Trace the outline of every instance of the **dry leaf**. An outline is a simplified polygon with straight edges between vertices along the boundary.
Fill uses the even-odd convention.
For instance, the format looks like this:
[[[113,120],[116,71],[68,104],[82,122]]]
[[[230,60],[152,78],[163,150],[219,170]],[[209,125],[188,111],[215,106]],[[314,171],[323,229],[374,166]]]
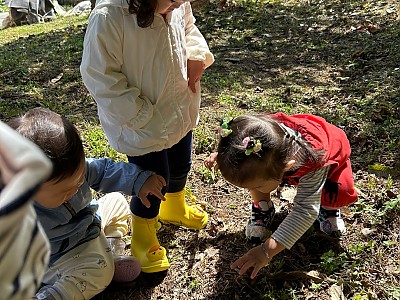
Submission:
[[[50,80],[50,83],[53,84],[57,83],[63,76],[63,73],[60,73],[58,76]]]
[[[343,287],[336,284],[334,284],[329,288],[329,292],[330,298],[332,300],[346,300],[346,298],[343,293]]]

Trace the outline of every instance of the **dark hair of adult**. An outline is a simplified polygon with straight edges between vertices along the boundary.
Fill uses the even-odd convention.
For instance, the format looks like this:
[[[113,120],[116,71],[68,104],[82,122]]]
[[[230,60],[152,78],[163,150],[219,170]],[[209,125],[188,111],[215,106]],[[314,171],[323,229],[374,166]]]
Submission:
[[[10,127],[14,128],[16,131],[36,144],[47,156],[53,162],[53,171],[49,179],[58,182],[73,175],[81,164],[84,158],[84,152],[83,145],[77,130],[70,121],[58,114],[48,109],[42,108],[34,108],[25,113],[24,115],[13,119],[9,122]]]
[[[154,14],[156,10],[158,4],[157,0],[129,0],[129,12],[132,14],[136,14],[137,16],[137,20],[139,27],[145,28],[150,26],[153,22],[154,20]]]
[[[294,140],[287,137],[287,134],[277,121],[272,118],[265,116],[249,116],[243,115],[235,118],[227,124],[233,132],[225,137],[221,137],[218,146],[218,150],[217,163],[221,172],[225,179],[234,184],[242,185],[247,181],[262,177],[268,180],[281,180],[287,163],[292,159],[293,149],[293,143],[299,143],[303,156],[310,162],[316,164],[320,163],[324,152],[319,150],[314,150],[308,142],[304,139]],[[246,146],[242,144],[245,137],[251,137],[255,140],[260,140],[262,147],[258,153],[252,153],[246,156]]]

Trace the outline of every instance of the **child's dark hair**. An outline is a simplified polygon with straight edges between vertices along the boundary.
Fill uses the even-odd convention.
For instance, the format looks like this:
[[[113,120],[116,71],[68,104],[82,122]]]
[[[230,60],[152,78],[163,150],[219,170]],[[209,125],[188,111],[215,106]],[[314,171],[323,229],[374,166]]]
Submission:
[[[48,109],[42,108],[34,108],[25,113],[24,115],[13,119],[9,122],[10,127],[14,128],[19,133],[39,146],[42,150],[53,163],[53,171],[49,179],[58,182],[73,175],[84,159],[84,152],[83,145],[78,132],[72,123],[60,115]]]
[[[292,159],[294,142],[299,144],[300,150],[308,160],[315,164],[320,163],[323,152],[317,150],[313,150],[310,144],[305,140],[300,138],[295,140],[288,137],[288,135],[275,119],[267,116],[249,116],[243,115],[235,118],[227,124],[229,129],[233,131],[224,137],[221,137],[218,146],[217,164],[224,178],[230,182],[239,186],[243,184],[247,181],[262,177],[268,180],[281,180],[287,163]],[[260,141],[262,146],[260,151],[246,154],[246,145],[243,144],[243,140],[248,137]]]
[[[139,27],[145,28],[148,27],[153,23],[154,19],[154,14],[156,10],[158,4],[157,0],[129,0],[129,12],[132,14],[136,14],[137,16],[137,20]]]

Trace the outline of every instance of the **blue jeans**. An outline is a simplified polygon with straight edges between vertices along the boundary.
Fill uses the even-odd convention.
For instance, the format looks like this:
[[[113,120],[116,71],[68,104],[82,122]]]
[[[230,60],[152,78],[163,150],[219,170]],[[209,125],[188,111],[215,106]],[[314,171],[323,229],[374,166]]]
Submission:
[[[163,176],[167,184],[166,188],[163,191],[163,195],[167,192],[171,193],[178,192],[184,189],[187,180],[187,176],[190,170],[192,162],[192,131],[191,131],[176,144],[170,148],[157,152],[153,152],[140,156],[128,156],[128,161],[139,166],[144,170],[149,170],[153,171],[159,175]],[[137,197],[132,197],[130,204],[131,211],[135,215],[144,218],[155,218],[159,213],[159,209],[161,200],[155,196],[149,195],[148,198],[151,204],[150,208],[146,208]]]

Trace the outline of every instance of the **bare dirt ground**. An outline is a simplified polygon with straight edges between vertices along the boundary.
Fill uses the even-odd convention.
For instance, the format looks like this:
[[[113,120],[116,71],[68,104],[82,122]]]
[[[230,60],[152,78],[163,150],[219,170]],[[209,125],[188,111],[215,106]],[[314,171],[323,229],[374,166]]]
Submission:
[[[274,258],[274,264],[263,269],[253,282],[248,276],[239,277],[235,270],[230,270],[229,265],[253,246],[246,239],[244,233],[250,211],[251,200],[246,192],[226,183],[222,178],[210,186],[205,183],[202,175],[195,171],[202,167],[204,155],[195,158],[189,185],[201,202],[206,202],[210,220],[206,228],[198,232],[170,225],[164,225],[159,233],[160,243],[167,246],[171,266],[168,271],[158,274],[141,274],[137,280],[129,284],[112,284],[101,294],[94,299],[238,299],[346,299],[345,294],[350,295],[351,291],[343,291],[342,281],[352,277],[346,270],[340,269],[338,273],[328,276],[320,264],[320,256],[332,249],[338,253],[345,253],[350,245],[357,241],[368,240],[359,232],[364,228],[361,216],[353,213],[349,209],[343,212],[348,231],[342,240],[330,238],[311,228],[291,250],[286,250]],[[291,199],[295,194],[295,189],[286,187],[280,200],[274,195],[277,212],[272,229],[276,228],[290,210],[292,205]],[[398,283],[398,260],[396,264],[385,266],[385,262],[370,266],[369,281],[385,273],[391,274],[394,285]],[[381,228],[383,232],[375,233],[375,239],[382,235],[381,240],[387,240],[390,231],[396,231],[400,223],[400,218],[396,217],[391,223]],[[397,299],[388,297],[378,297],[376,293],[371,299]],[[321,286],[317,290],[313,290],[313,283]],[[374,270],[378,266],[386,270]],[[394,251],[395,255],[399,254],[398,249]]]

